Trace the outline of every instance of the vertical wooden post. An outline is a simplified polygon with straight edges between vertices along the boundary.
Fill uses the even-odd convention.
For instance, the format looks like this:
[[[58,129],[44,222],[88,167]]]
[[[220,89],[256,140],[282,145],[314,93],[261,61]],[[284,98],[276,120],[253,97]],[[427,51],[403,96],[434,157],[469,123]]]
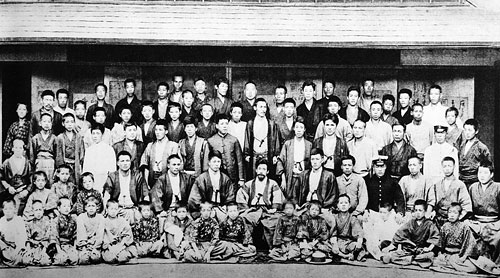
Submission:
[[[2,115],[0,119],[0,132],[1,130],[0,135],[0,146],[2,146],[2,150],[3,150],[3,119],[4,115],[3,106],[3,92],[2,88],[3,88],[2,84],[3,84],[2,80],[3,66],[0,65],[0,115]],[[3,152],[4,151],[0,151],[0,162],[4,161],[3,160]]]

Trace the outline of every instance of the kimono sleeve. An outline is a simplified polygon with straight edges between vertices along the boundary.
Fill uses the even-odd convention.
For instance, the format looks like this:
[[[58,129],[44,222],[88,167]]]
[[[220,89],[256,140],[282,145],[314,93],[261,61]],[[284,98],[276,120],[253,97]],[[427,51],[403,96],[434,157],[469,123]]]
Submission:
[[[352,216],[351,217],[351,233],[352,237],[357,238],[355,239],[363,238],[364,234],[364,232],[362,226],[360,222],[356,217]]]
[[[236,195],[235,186],[233,182],[230,178],[227,178],[225,181],[225,186],[227,190],[226,206],[229,202],[234,202],[236,199]],[[223,178],[221,175],[221,179]]]
[[[87,243],[88,238],[85,226],[85,215],[81,215],[79,216],[78,216],[76,221],[77,223],[76,246],[78,247],[82,247],[88,244]]]
[[[63,140],[62,135],[58,135],[56,138],[56,143],[57,141],[56,148],[56,153],[55,162],[55,166],[58,167],[64,164],[64,159],[63,144]]]
[[[123,220],[125,221],[122,221],[123,223],[121,234],[121,241],[125,246],[129,246],[133,244],[134,243],[134,239],[131,227],[128,221],[124,219]]]
[[[201,160],[202,158],[201,165],[202,167],[201,172],[208,170],[209,153],[208,144],[206,140],[203,140],[202,146],[201,151],[202,149]],[[198,175],[200,174],[202,173],[198,173]]]
[[[367,206],[368,202],[368,193],[366,183],[364,179],[360,177],[358,185],[358,204],[354,212],[353,213],[355,216],[363,214]]]
[[[149,143],[146,148],[144,152],[141,157],[140,162],[140,169],[142,170],[149,167],[149,162],[151,154],[152,148],[152,143]]]
[[[57,208],[58,198],[57,196],[54,192],[50,191],[49,191],[46,203],[45,202],[44,210],[47,211],[54,210]]]
[[[234,143],[235,160],[238,166],[238,170],[239,180],[245,180],[244,166],[244,161],[241,147],[237,139]]]
[[[202,197],[200,191],[201,181],[199,176],[195,181],[192,187],[190,192],[188,201],[188,205],[190,212],[198,212],[199,210],[199,205],[202,201]]]
[[[287,144],[285,143],[282,148],[279,156],[276,168],[276,175],[279,176],[280,176],[284,173],[285,173],[287,157]]]
[[[456,181],[460,183],[458,190],[458,200],[461,205],[463,209],[462,215],[464,215],[473,211],[472,208],[472,203],[471,198],[467,189],[464,183],[460,181]]]
[[[247,191],[247,185],[245,184],[244,186],[238,189],[236,196],[236,202],[238,206],[238,210],[243,211],[241,210],[245,210],[249,208],[248,203],[249,199],[249,195]]]
[[[150,194],[151,192],[151,202],[156,212],[159,213],[164,210],[163,207],[163,190],[162,192],[163,184],[163,177],[160,177],[155,183],[151,189]]]
[[[282,238],[283,222],[283,218],[280,217],[277,224],[273,237],[273,246],[279,246],[283,244]]]
[[[23,212],[23,216],[28,220],[32,219],[34,215],[33,212],[33,206],[32,208],[33,202],[33,196],[31,193],[27,201]]]
[[[441,241],[440,236],[440,232],[436,225],[433,223],[431,223],[429,229],[429,234],[428,238],[426,242],[429,244],[432,244],[438,247]]]
[[[415,245],[412,241],[411,243],[410,236],[411,224],[412,220],[411,220],[407,222],[397,230],[393,238],[393,243],[394,245],[401,244],[413,243],[413,245]]]
[[[300,240],[307,239],[309,238],[309,233],[307,227],[307,219],[303,217],[298,221],[297,233],[296,238]]]

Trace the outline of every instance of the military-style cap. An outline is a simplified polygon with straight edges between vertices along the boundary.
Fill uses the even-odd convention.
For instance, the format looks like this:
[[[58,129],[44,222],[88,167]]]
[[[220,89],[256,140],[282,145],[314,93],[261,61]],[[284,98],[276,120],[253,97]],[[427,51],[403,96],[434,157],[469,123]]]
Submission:
[[[375,156],[372,160],[373,165],[378,166],[383,166],[385,165],[387,160],[388,160],[388,156],[384,156],[380,155],[379,156]]]
[[[447,132],[448,128],[447,126],[437,125],[435,125],[434,128],[434,132],[436,133],[440,133]]]

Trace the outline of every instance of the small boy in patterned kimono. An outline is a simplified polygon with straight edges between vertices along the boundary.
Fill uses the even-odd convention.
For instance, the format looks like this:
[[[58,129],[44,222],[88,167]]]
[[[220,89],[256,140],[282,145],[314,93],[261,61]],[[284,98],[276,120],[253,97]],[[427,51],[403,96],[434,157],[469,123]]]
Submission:
[[[256,255],[256,247],[252,243],[252,237],[250,229],[246,225],[245,220],[239,215],[238,204],[234,202],[232,202],[227,205],[228,218],[220,224],[219,231],[219,236],[220,242],[213,250],[211,256],[215,259],[225,260],[233,256],[241,258],[248,258]]]
[[[167,247],[164,252],[164,256],[167,258],[171,258],[173,254],[178,260],[182,259],[184,249],[190,244],[186,241],[185,232],[187,227],[192,224],[193,221],[188,211],[187,203],[180,201],[176,206],[174,212],[167,219],[164,224],[163,231],[164,232],[162,236],[167,243]]]
[[[57,144],[56,155],[56,167],[60,167],[62,165],[69,165],[71,175],[70,178],[71,182],[79,181],[82,168],[85,151],[84,137],[75,130],[75,116],[70,113],[63,114],[63,124],[65,131],[57,136],[56,146]]]
[[[211,217],[212,209],[212,204],[207,201],[200,204],[200,217],[192,222],[193,223],[186,228],[185,234],[186,240],[189,244],[186,246],[186,250],[184,253],[184,262],[210,262],[212,250],[215,248],[219,240],[219,226],[216,219]]]
[[[164,244],[161,238],[159,223],[158,217],[153,214],[150,201],[143,201],[138,204],[139,210],[141,214],[141,219],[136,222],[132,228],[133,236],[135,241],[135,245],[137,249],[137,256],[140,257],[156,256],[160,255],[163,248]]]
[[[17,215],[17,206],[14,200],[10,199],[3,202],[3,210],[4,216],[0,220],[0,262],[9,266],[19,266],[22,262],[22,256],[25,251],[25,246],[27,239],[25,224],[23,218]]]
[[[312,255],[315,251],[319,251],[328,256],[332,250],[332,247],[328,240],[329,238],[329,233],[326,221],[323,217],[320,216],[321,208],[320,202],[316,200],[309,201],[309,207],[307,213],[303,214],[299,222],[298,232],[296,237],[299,242],[301,257],[304,260]]]
[[[33,178],[34,190],[29,196],[23,214],[26,220],[31,220],[34,216],[34,210],[33,205],[35,201],[40,201],[42,204],[44,210],[44,214],[47,215],[51,218],[55,216],[53,211],[57,208],[57,198],[55,194],[51,190],[47,188],[48,180],[47,174],[42,171],[38,171],[33,174]]]
[[[269,257],[277,261],[298,260],[300,257],[300,249],[297,243],[296,237],[299,221],[299,217],[294,215],[295,213],[295,202],[289,200],[284,203],[284,215],[279,218],[278,223],[275,230],[273,240],[273,244],[274,248],[269,252]]]
[[[29,153],[30,155],[31,165],[34,167],[35,171],[44,171],[47,175],[49,179],[49,184],[51,184],[55,168],[55,162],[57,147],[57,138],[52,132],[52,127],[53,119],[51,115],[45,113],[41,115],[40,122],[41,128],[40,132],[32,137],[31,142]]]
[[[46,266],[51,264],[51,258],[47,253],[47,249],[51,244],[55,244],[56,241],[54,233],[54,228],[52,225],[52,221],[46,216],[44,216],[44,212],[43,203],[39,200],[35,200],[32,205],[33,213],[33,218],[26,223],[26,231],[28,239],[26,245],[27,246],[25,254],[23,256],[23,264],[27,265]]]
[[[340,256],[341,258],[345,258],[353,261],[355,258],[360,261],[363,261],[366,254],[365,250],[363,248],[363,230],[361,224],[358,219],[349,212],[350,204],[350,198],[346,193],[339,196],[337,207],[339,212],[333,216],[335,221],[331,231],[331,236],[332,250],[333,254]]]
[[[478,255],[476,247],[476,240],[474,239],[472,231],[466,223],[458,220],[462,212],[462,206],[458,203],[452,203],[448,210],[448,220],[441,228],[441,239],[440,244],[441,250],[437,258],[434,260],[433,265],[437,267],[433,270],[438,270],[445,269],[458,271],[461,272],[474,273],[478,270],[470,260],[472,258],[476,259]]]
[[[381,258],[386,263],[393,262],[391,263],[402,265],[416,264],[424,268],[431,267],[434,256],[433,249],[439,245],[440,238],[440,234],[438,229],[432,220],[425,218],[425,214],[427,207],[427,201],[420,199],[415,201],[413,213],[414,217],[413,219],[406,223],[396,232],[391,245],[385,248],[384,252],[391,252]]]
[[[68,197],[64,196],[59,199],[58,206],[59,215],[55,220],[55,227],[57,238],[56,236],[57,243],[56,248],[57,252],[54,256],[53,265],[76,265],[78,262],[78,252],[75,246],[75,243],[77,231],[76,217],[70,214],[71,210],[71,203]]]
[[[74,183],[70,181],[71,175],[71,170],[70,166],[64,164],[60,166],[56,171],[55,176],[57,181],[52,185],[52,192],[57,196],[58,200],[65,197],[73,204],[76,198],[76,187]]]
[[[97,213],[99,202],[95,197],[91,196],[85,200],[85,207],[86,213],[80,214],[77,218],[77,237],[76,246],[79,253],[79,264],[99,263],[101,260],[101,250],[103,242],[104,232],[104,217],[100,214]]]
[[[94,178],[93,174],[89,172],[84,172],[81,177],[81,181],[82,187],[78,193],[76,199],[76,201],[73,207],[73,213],[79,215],[85,212],[84,204],[86,200],[90,197],[94,197],[97,201],[97,212],[100,213],[103,211],[103,202],[101,193],[94,189]]]
[[[22,206],[27,199],[28,195],[31,190],[30,174],[32,169],[29,161],[24,154],[24,142],[19,139],[15,139],[12,144],[12,149],[13,155],[4,161],[0,169],[0,175],[2,186],[5,188],[5,192],[0,194],[0,198],[4,200],[11,198],[13,198],[17,207],[17,214],[22,214]]]
[[[126,263],[134,256],[130,251],[134,252],[135,248],[132,230],[128,221],[124,218],[118,216],[119,206],[117,201],[113,200],[108,200],[106,210],[107,216],[104,221],[104,235],[102,249],[102,257],[105,263]]]

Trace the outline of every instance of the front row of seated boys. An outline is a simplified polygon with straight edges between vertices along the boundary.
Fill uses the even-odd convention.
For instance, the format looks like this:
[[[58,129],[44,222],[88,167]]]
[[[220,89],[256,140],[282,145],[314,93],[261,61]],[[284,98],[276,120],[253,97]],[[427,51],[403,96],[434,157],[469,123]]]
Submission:
[[[186,205],[179,203],[173,213],[163,222],[153,212],[149,201],[140,202],[139,209],[142,217],[131,227],[128,221],[118,215],[119,205],[114,199],[106,202],[106,218],[98,212],[99,200],[90,195],[84,202],[85,212],[76,217],[70,214],[71,210],[70,200],[63,196],[59,201],[57,217],[53,218],[46,217],[41,201],[33,201],[33,219],[26,222],[16,214],[16,204],[14,200],[4,201],[4,216],[0,220],[0,246],[2,262],[10,266],[37,265],[64,265],[105,263],[124,263],[136,257],[155,257],[174,258],[186,262],[207,262],[235,257],[242,260],[256,256],[256,248],[252,243],[251,227],[241,215],[236,203],[227,204],[227,218],[220,222],[215,219],[210,201],[201,204],[200,218],[192,220]],[[337,207],[338,213],[334,214],[333,224],[329,225],[321,213],[321,205],[316,199],[309,203],[307,211],[299,216],[294,202],[286,201],[274,230],[269,256],[273,261],[293,261],[306,260],[318,252],[329,258],[339,258],[363,261],[368,254],[365,247],[375,259],[402,265],[415,264],[425,267],[434,266],[467,272],[475,272],[475,267],[469,259],[474,257],[477,248],[469,227],[458,219],[462,209],[459,203],[452,203],[448,210],[448,220],[439,231],[432,220],[425,218],[427,203],[423,200],[417,200],[414,205],[413,218],[402,226],[393,228],[392,240],[381,232],[387,233],[391,226],[389,216],[394,211],[387,203],[380,211],[383,216],[380,224],[386,229],[369,228],[370,237],[364,235],[361,221],[349,212],[350,200],[348,194],[339,195]],[[368,223],[364,223],[366,232]]]

